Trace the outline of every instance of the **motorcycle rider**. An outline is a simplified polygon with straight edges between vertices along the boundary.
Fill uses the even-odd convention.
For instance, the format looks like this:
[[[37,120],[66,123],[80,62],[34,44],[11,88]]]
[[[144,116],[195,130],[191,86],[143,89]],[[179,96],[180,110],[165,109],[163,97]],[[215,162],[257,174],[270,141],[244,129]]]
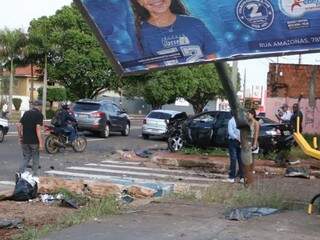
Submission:
[[[75,140],[76,136],[76,131],[75,127],[77,123],[77,121],[73,113],[70,109],[68,104],[66,103],[62,103],[60,108],[56,113],[53,119],[55,120],[51,123],[55,126],[55,131],[60,132],[58,131],[62,131],[67,134],[67,143],[70,142],[72,143]]]

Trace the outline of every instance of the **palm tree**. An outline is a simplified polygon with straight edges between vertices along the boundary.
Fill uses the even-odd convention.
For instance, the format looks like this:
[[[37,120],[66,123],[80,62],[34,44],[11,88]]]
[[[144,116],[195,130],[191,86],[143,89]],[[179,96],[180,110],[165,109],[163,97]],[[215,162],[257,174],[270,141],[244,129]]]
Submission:
[[[9,94],[9,102],[8,106],[9,116],[12,112],[12,102],[13,88],[14,68],[14,59],[21,57],[23,53],[23,48],[25,47],[26,43],[26,34],[20,29],[12,30],[12,31],[6,28],[4,30],[0,30],[0,57],[5,61],[9,61],[10,63],[10,73]]]

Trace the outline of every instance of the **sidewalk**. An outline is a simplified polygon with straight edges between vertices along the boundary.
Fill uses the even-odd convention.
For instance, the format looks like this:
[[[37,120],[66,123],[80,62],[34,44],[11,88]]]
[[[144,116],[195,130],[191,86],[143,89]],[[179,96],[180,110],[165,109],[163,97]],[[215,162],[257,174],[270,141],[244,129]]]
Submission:
[[[87,239],[102,240],[108,239],[117,240],[152,240],[156,239],[167,240],[175,240],[179,239],[188,240],[200,239],[221,240],[255,240],[253,239],[265,240],[269,239],[278,240],[288,239],[293,240],[318,240],[320,235],[319,222],[319,217],[315,216],[309,216],[303,211],[286,211],[268,216],[255,218],[245,221],[234,221],[226,220],[224,216],[225,210],[221,205],[209,205],[198,203],[170,201],[166,202],[159,201],[136,209],[131,209],[122,214],[105,218],[71,227],[61,231],[53,233],[42,240],[89,240]]]

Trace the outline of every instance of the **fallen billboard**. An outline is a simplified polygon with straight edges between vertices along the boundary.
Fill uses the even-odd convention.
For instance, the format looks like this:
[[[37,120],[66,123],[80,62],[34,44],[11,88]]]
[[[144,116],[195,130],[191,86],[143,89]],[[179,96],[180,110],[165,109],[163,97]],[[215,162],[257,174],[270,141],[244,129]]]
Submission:
[[[315,52],[320,50],[320,0],[235,0],[231,1],[211,0],[75,0],[75,2],[96,34],[106,53],[112,61],[117,72],[122,75],[136,74],[154,69],[158,69],[193,64],[210,62],[218,60],[230,60],[308,52]]]

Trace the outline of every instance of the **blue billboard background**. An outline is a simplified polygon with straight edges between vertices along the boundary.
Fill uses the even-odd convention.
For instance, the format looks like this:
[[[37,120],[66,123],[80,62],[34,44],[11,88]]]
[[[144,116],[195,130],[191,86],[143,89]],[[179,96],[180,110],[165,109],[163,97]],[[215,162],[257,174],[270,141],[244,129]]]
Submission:
[[[236,1],[206,0],[181,0],[191,16],[201,20],[213,36],[216,45],[215,52],[216,59],[238,59],[259,57],[265,55],[274,55],[286,53],[316,51],[320,49],[320,0],[240,0]],[[169,66],[160,62],[170,62],[170,66],[210,61],[205,59],[199,59],[193,62],[183,61],[170,61],[179,57],[175,54],[156,55],[144,56],[141,51],[138,40],[135,19],[130,0],[76,0],[76,2],[94,29],[109,55],[113,58],[116,65],[124,74],[149,69],[152,64],[153,69]]]

